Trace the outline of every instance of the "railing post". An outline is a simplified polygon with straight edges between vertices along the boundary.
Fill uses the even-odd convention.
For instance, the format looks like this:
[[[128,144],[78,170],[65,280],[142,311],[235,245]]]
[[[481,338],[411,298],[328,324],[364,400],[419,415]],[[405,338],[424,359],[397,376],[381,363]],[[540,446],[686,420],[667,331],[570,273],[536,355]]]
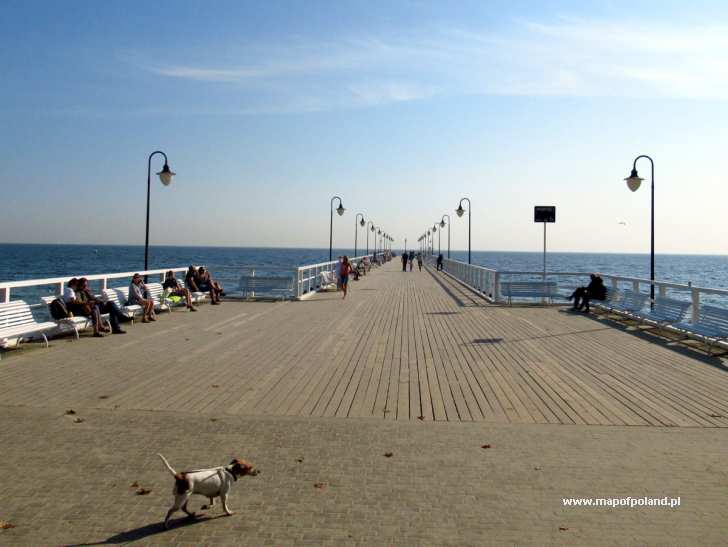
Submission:
[[[664,298],[666,295],[666,291],[667,287],[663,285],[659,285],[659,293],[658,293],[661,298]]]
[[[499,297],[500,293],[500,275],[498,271],[497,270],[494,274],[494,285],[493,300],[494,302],[498,302]]]
[[[639,282],[640,281],[634,280],[632,283],[634,292],[637,293],[640,291]]]
[[[692,304],[692,314],[691,319],[692,323],[696,323],[699,321],[700,311],[700,291],[696,288],[691,288]]]

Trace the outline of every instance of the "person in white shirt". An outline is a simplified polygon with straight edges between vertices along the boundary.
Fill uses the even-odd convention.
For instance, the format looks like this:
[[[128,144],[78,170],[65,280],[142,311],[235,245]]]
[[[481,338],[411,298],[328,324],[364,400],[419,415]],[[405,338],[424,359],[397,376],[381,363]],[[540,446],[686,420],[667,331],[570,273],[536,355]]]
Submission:
[[[108,332],[112,329],[106,327],[101,319],[99,311],[97,307],[80,301],[77,297],[76,291],[78,282],[78,278],[72,278],[66,285],[63,292],[63,299],[69,312],[76,316],[83,316],[91,318],[95,337],[103,337],[102,332]]]

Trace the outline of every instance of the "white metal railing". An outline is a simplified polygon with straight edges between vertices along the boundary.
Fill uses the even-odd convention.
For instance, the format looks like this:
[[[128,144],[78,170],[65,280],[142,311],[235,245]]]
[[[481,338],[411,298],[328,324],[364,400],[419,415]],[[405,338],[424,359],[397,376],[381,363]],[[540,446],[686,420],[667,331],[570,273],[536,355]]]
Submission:
[[[500,284],[504,277],[524,277],[540,280],[557,280],[568,278],[570,282],[562,293],[565,299],[578,285],[587,285],[590,272],[547,272],[545,276],[543,272],[529,271],[500,271],[445,258],[442,265],[446,272],[482,294],[491,302],[500,302],[504,300],[500,290]],[[695,286],[689,282],[687,284],[663,281],[653,281],[642,278],[598,273],[612,290],[622,290],[628,288],[636,292],[644,291],[649,292],[650,285],[654,285],[656,297],[672,297],[691,301],[691,321],[696,322],[699,317],[701,304],[706,299],[720,300],[720,302],[710,302],[716,304],[728,302],[728,290]]]
[[[68,276],[51,278],[22,280],[5,282],[0,282],[0,303],[5,303],[10,302],[12,289],[20,288],[39,287],[55,287],[54,294],[62,294],[66,283],[73,277],[79,278],[84,277],[90,281],[99,281],[101,285],[101,290],[108,288],[108,281],[115,279],[131,278],[136,273],[147,276],[159,275],[161,281],[163,281],[166,272],[171,270],[176,273],[188,271],[186,267],[170,268],[130,272],[110,273]]]
[[[317,264],[300,266],[295,271],[295,297],[299,299],[316,291],[321,287],[321,272],[334,273],[337,261],[331,261]],[[359,261],[366,257],[370,259],[372,265],[376,265],[375,255],[372,254],[368,255],[364,255],[352,258],[350,261]],[[384,261],[384,256],[377,252],[377,257]]]

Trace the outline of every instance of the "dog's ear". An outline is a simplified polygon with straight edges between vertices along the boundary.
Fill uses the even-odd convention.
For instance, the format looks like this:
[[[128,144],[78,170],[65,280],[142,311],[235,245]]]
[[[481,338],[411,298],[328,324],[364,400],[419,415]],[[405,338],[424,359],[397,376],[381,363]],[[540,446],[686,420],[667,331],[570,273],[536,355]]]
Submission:
[[[242,476],[249,474],[252,470],[253,466],[244,460],[236,459],[231,462],[231,464],[235,472]]]

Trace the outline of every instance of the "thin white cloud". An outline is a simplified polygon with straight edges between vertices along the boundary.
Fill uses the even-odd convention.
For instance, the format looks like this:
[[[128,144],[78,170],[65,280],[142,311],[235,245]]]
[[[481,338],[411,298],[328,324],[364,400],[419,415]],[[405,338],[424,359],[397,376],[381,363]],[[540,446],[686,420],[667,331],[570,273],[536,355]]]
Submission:
[[[186,60],[183,54],[164,65],[143,68],[162,77],[238,86],[256,100],[248,103],[244,112],[305,111],[376,105],[423,99],[439,95],[491,94],[495,95],[665,97],[727,100],[728,93],[728,26],[710,25],[667,26],[654,23],[646,25],[624,21],[599,21],[562,18],[552,22],[518,21],[505,30],[441,29],[435,32],[400,33],[396,36],[357,36],[335,42],[293,42],[287,45],[248,45],[236,51],[211,53],[211,58],[239,60],[211,64],[188,62],[199,53],[192,51]]]

